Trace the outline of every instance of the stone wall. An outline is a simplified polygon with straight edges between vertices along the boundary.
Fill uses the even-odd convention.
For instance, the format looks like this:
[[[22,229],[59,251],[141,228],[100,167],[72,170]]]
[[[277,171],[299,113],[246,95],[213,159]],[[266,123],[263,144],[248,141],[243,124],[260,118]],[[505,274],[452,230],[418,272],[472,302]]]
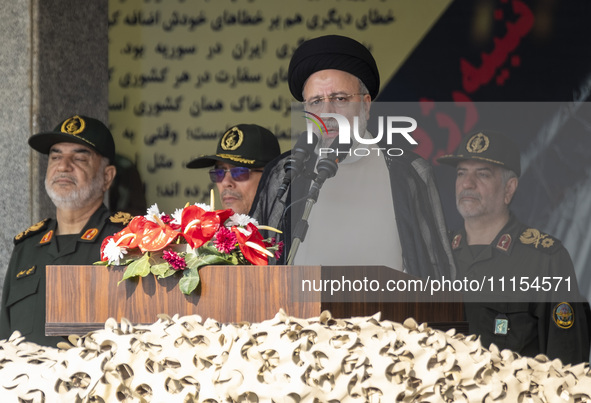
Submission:
[[[32,151],[27,144],[28,137],[37,132],[51,129],[62,119],[72,114],[84,114],[96,117],[106,122],[108,115],[108,0],[96,0],[84,2],[72,0],[43,1],[39,0],[13,0],[0,3],[0,78],[0,160],[2,164],[0,171],[0,210],[3,216],[0,228],[0,282],[3,283],[12,248],[12,240],[15,235],[41,219],[54,214],[54,208],[45,193],[43,183],[46,164],[46,157]]]

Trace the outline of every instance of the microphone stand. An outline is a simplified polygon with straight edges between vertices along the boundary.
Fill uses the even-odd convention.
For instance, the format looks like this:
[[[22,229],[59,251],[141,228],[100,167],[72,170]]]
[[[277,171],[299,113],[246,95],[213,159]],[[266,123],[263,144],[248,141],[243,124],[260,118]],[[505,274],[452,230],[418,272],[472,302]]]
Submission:
[[[329,158],[325,158],[320,160],[317,165],[318,174],[309,191],[308,195],[302,216],[297,224],[293,234],[292,244],[288,256],[286,264],[288,265],[292,265],[299,246],[304,240],[309,227],[308,220],[310,214],[313,206],[316,202],[318,198],[320,189],[327,178],[335,177],[338,167],[337,163],[338,153],[335,159]]]

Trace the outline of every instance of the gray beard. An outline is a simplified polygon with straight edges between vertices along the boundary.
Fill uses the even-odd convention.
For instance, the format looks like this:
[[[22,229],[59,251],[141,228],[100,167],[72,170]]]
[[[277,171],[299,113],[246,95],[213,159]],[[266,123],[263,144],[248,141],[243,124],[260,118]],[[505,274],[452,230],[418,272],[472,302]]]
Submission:
[[[104,184],[103,176],[98,172],[90,184],[85,187],[72,190],[69,194],[65,195],[59,194],[53,190],[47,178],[45,180],[45,188],[48,195],[56,207],[62,209],[78,209],[83,207],[91,201],[102,198],[103,194],[102,188]]]

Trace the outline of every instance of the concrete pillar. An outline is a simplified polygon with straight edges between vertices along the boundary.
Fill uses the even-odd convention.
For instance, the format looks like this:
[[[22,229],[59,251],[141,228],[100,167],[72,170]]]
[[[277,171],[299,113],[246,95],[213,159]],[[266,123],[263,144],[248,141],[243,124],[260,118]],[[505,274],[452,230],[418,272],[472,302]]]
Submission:
[[[45,192],[43,183],[47,159],[28,147],[27,140],[30,135],[45,130],[50,130],[62,119],[73,114],[83,114],[96,117],[108,123],[108,0],[79,1],[75,0],[13,0],[0,2],[0,110],[0,215],[0,280],[2,284],[11,253],[14,236],[42,218],[55,215],[54,207]]]

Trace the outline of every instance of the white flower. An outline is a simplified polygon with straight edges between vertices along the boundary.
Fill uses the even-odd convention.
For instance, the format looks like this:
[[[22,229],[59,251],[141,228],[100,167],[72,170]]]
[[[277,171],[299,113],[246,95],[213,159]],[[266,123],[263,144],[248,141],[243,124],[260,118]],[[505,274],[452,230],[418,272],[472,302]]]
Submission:
[[[255,224],[253,225],[258,226],[259,224],[256,220],[249,216],[245,214],[240,214],[236,213],[233,215],[226,221],[225,226],[229,228],[233,226],[237,226],[242,227],[246,226],[250,223]]]
[[[211,206],[207,204],[201,203],[195,203],[195,206],[199,207],[205,211],[211,211]]]
[[[105,246],[103,252],[103,254],[107,257],[109,265],[119,265],[121,260],[127,252],[127,250],[118,246],[116,242],[111,238]]]
[[[158,223],[156,217],[160,218],[161,214],[157,204],[157,202],[150,207],[148,208],[147,213],[144,217],[149,221],[156,223]]]
[[[181,225],[182,215],[182,213],[184,209],[178,207],[172,215],[172,220],[171,222],[172,224]]]

